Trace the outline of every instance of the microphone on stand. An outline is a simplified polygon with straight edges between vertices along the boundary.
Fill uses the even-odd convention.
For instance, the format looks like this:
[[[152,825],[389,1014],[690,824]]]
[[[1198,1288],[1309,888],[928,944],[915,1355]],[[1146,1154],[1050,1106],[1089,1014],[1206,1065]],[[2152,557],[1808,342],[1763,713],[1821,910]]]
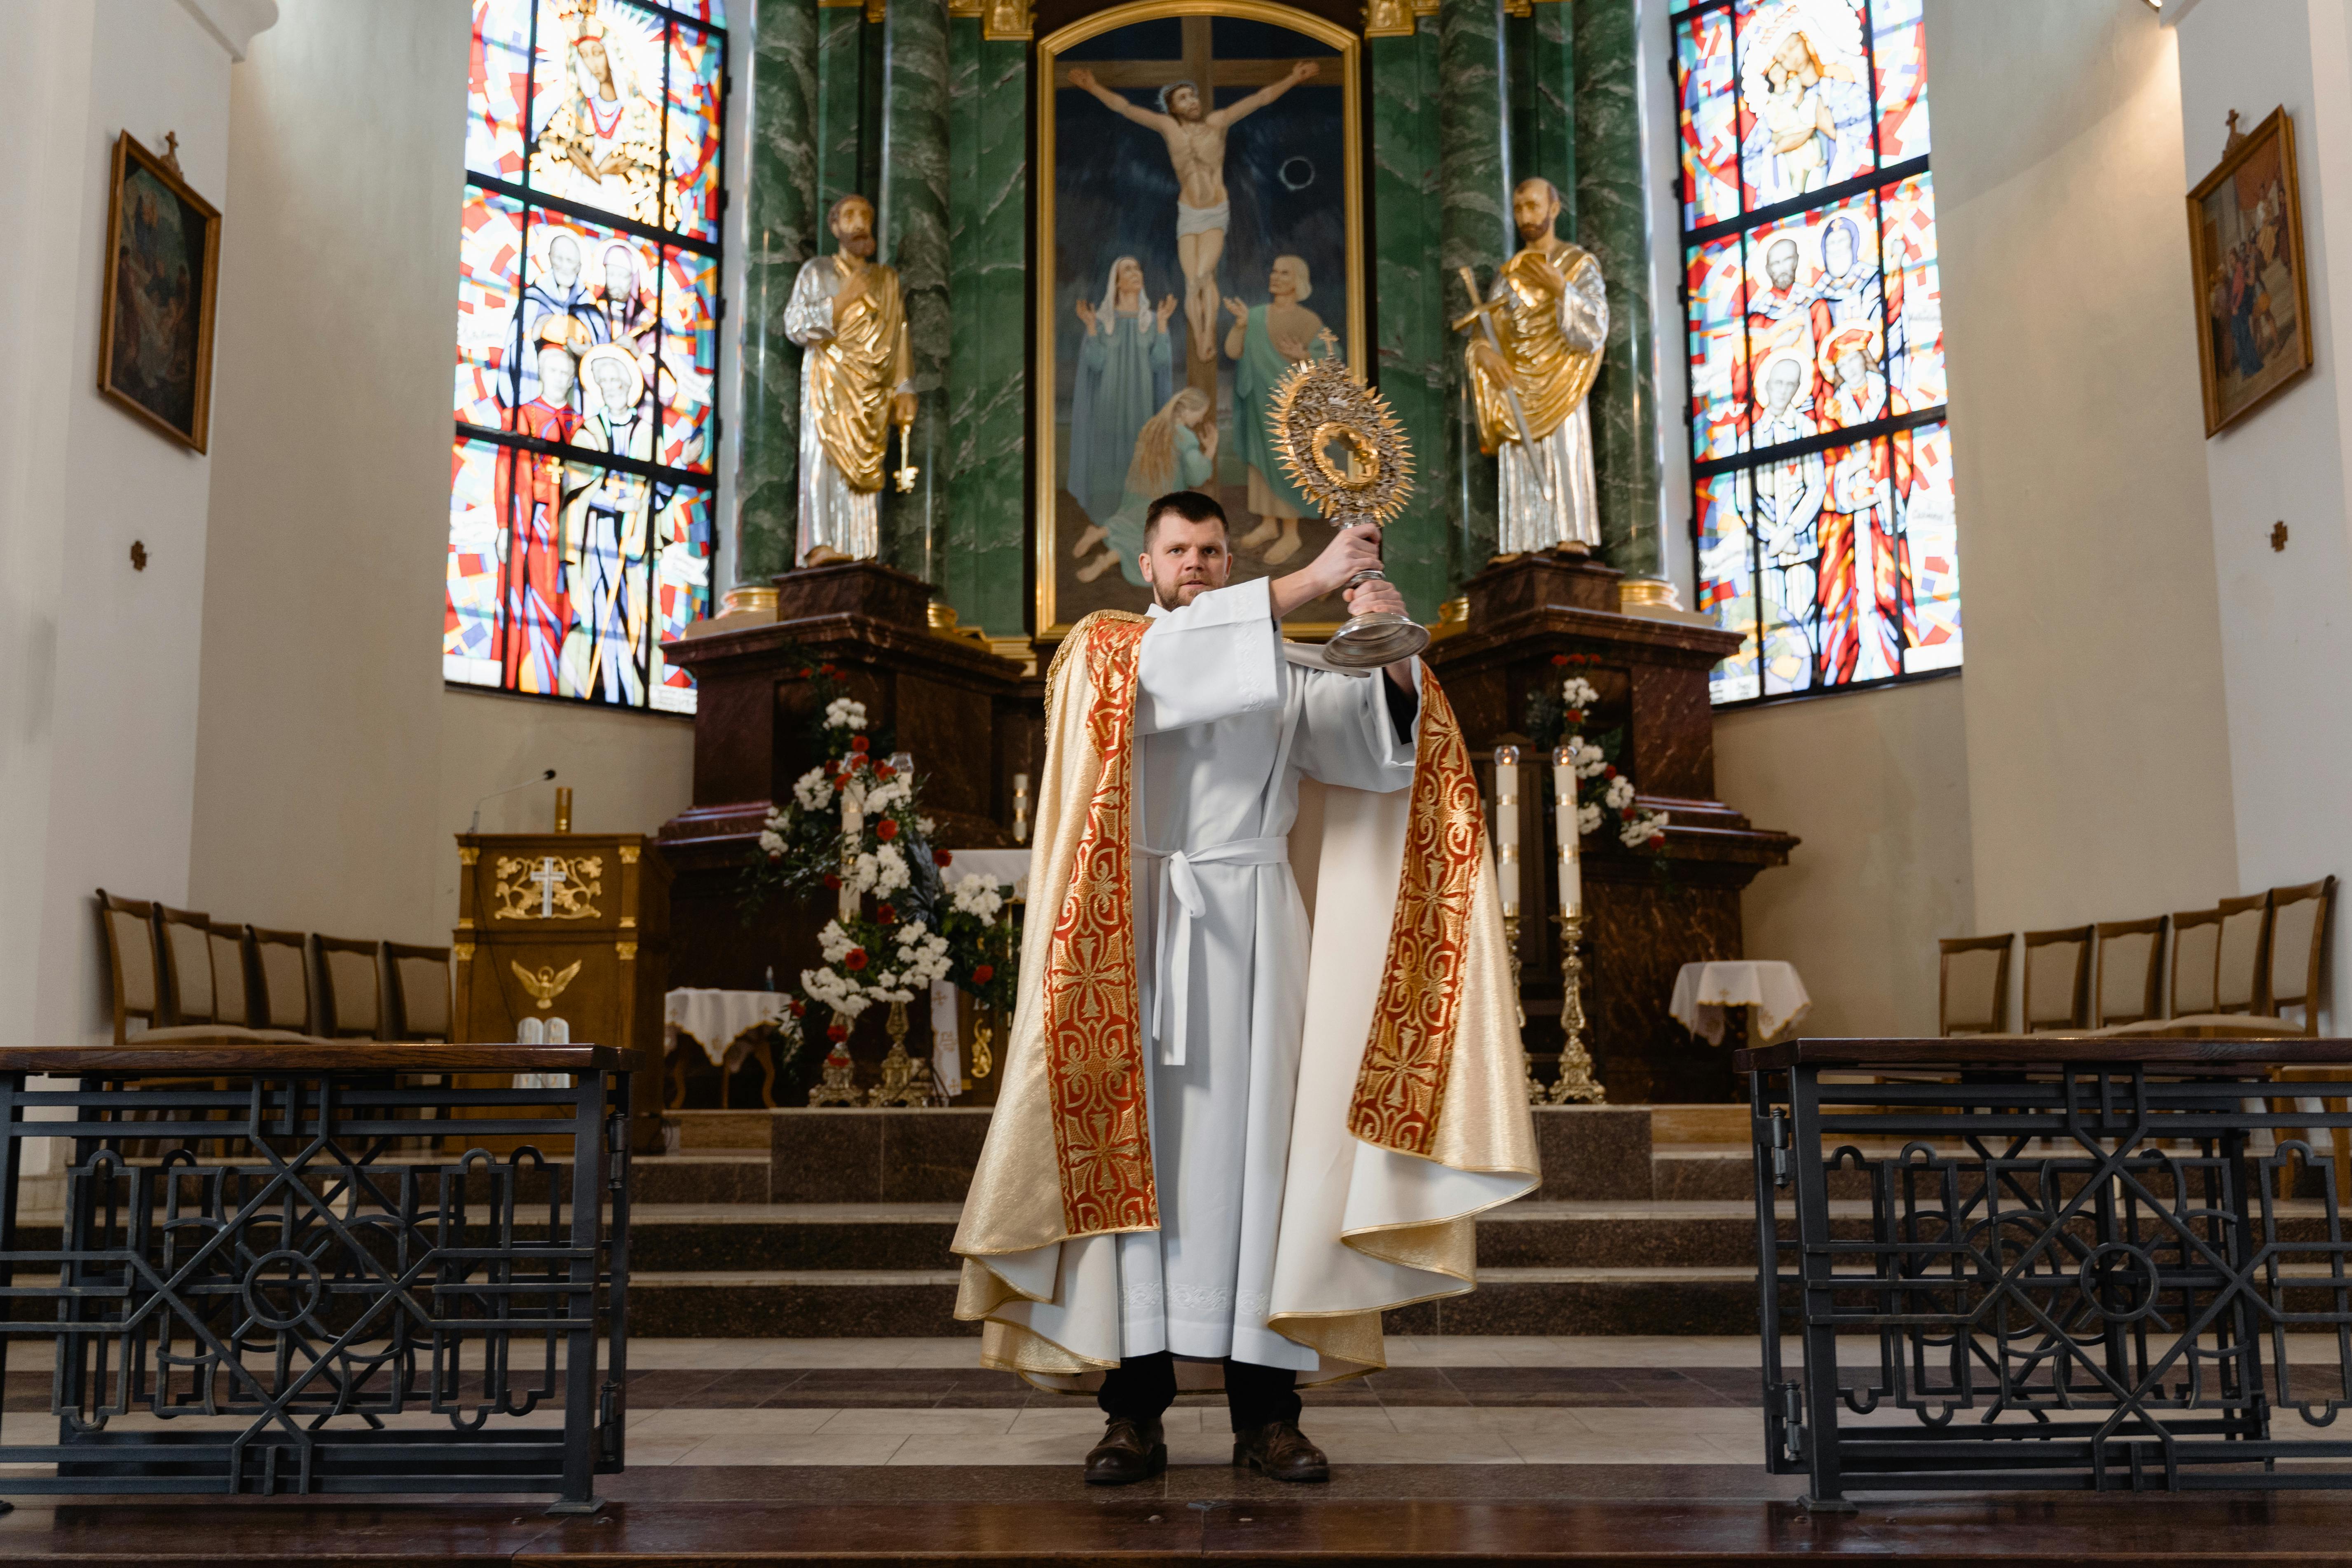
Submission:
[[[558,771],[549,767],[542,774],[518,784],[489,792],[476,802],[467,831],[469,836],[478,833],[481,805],[492,798],[556,778]]]

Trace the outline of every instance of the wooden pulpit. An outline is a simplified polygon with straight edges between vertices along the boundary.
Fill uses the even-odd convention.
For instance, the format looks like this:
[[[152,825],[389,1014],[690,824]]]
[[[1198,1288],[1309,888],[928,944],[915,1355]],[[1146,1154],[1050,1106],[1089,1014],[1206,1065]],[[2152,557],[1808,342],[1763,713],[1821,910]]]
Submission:
[[[670,871],[657,848],[643,835],[549,833],[459,836],[459,912],[454,938],[457,1042],[514,1042],[524,1018],[564,1022],[574,1043],[612,1046],[644,1053],[632,1082],[632,1142],[639,1152],[660,1149],[662,1001],[667,987]]]

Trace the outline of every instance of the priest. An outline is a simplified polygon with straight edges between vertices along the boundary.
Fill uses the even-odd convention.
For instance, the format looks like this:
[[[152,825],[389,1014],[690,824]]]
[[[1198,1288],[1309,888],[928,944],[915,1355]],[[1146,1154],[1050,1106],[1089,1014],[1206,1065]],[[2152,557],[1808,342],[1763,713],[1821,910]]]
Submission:
[[[1209,496],[1182,490],[1150,503],[1139,564],[1155,600],[1147,617],[1099,611],[1073,628],[1048,673],[1048,757],[1039,795],[1020,993],[996,1109],[953,1247],[962,1259],[958,1317],[983,1321],[982,1360],[1047,1386],[1096,1394],[1108,1427],[1085,1464],[1088,1482],[1119,1484],[1159,1473],[1168,1458],[1160,1417],[1181,1386],[1225,1389],[1234,1434],[1234,1460],[1287,1481],[1328,1479],[1326,1457],[1300,1432],[1297,1388],[1383,1367],[1381,1311],[1474,1288],[1472,1215],[1532,1190],[1536,1163],[1499,912],[1474,775],[1444,693],[1416,660],[1370,672],[1339,671],[1281,635],[1282,617],[1335,591],[1358,613],[1404,608],[1388,583],[1347,584],[1377,558],[1377,530],[1345,529],[1317,561],[1286,576],[1233,584],[1225,519]]]

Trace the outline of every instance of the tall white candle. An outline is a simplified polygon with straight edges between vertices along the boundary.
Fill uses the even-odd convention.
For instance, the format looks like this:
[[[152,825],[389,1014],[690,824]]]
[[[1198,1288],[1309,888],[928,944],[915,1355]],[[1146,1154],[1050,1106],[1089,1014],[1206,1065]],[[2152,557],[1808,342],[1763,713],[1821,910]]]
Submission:
[[[841,875],[842,884],[839,893],[838,910],[841,919],[846,921],[857,913],[858,899],[850,883],[855,857],[861,842],[863,830],[862,796],[845,789],[841,798],[841,826],[843,843]]]
[[[1497,859],[1498,891],[1503,912],[1507,917],[1517,914],[1520,905],[1519,748],[1505,744],[1496,748],[1494,754],[1495,778],[1494,827]]]
[[[1016,773],[1013,776],[1013,809],[1014,818],[1013,831],[1016,843],[1025,844],[1029,836],[1030,775],[1025,773]]]
[[[1564,745],[1553,751],[1553,771],[1557,803],[1558,872],[1561,913],[1573,918],[1581,914],[1580,855],[1577,774],[1573,752]]]

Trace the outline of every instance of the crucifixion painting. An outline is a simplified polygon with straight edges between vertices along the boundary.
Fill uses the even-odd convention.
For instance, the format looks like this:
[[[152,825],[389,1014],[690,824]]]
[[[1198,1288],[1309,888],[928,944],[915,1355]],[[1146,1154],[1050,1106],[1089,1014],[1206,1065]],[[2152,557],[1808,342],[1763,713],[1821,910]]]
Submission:
[[[1319,17],[1265,0],[1142,0],[1085,18],[1040,43],[1036,374],[1051,378],[1036,399],[1041,626],[1064,626],[1092,608],[1141,609],[1148,601],[1139,566],[1143,511],[1152,496],[1183,488],[1209,492],[1227,510],[1238,577],[1283,570],[1328,532],[1276,461],[1264,419],[1274,386],[1295,361],[1331,353],[1363,368],[1357,39]]]

